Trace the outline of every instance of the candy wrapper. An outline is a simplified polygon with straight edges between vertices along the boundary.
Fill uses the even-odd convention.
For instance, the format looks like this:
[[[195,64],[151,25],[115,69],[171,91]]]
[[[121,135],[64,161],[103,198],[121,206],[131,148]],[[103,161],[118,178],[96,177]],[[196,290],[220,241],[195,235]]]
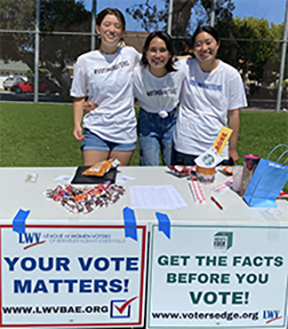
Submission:
[[[287,199],[288,201],[288,193],[287,193],[282,190],[279,195],[277,199]]]
[[[231,175],[233,174],[232,167],[233,166],[226,166],[220,165],[216,167],[218,168],[217,169],[226,175]]]
[[[168,166],[169,169],[176,175],[180,177],[189,176],[189,168],[181,165],[177,165],[173,166]]]
[[[89,186],[85,186],[84,188],[76,188],[71,185],[65,186],[58,185],[55,189],[47,189],[45,193],[47,197],[52,199],[57,202],[59,202],[63,206],[69,211],[75,213],[89,213],[95,209],[102,207],[106,207],[110,204],[117,202],[124,193],[125,189],[120,185],[113,184],[109,184],[105,187],[102,183],[98,185],[93,187]]]
[[[188,167],[187,167],[183,165],[177,165],[173,166],[168,166],[168,167],[175,176],[181,177],[190,176],[191,179],[195,179],[196,178],[195,174],[196,166]]]
[[[109,159],[95,164],[95,165],[90,166],[89,168],[82,173],[82,175],[90,175],[102,177],[112,169],[117,167],[120,165],[120,161],[117,159]]]

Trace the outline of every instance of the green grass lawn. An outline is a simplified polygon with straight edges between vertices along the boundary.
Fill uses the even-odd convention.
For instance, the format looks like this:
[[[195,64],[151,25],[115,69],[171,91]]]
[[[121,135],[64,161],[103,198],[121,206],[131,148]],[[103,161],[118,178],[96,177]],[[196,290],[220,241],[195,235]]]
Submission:
[[[80,147],[80,143],[75,140],[73,136],[73,115],[72,104],[54,104],[0,103],[0,167],[65,166],[80,166],[82,162]],[[244,111],[240,113],[241,117],[241,121],[238,145],[238,151],[240,158],[239,163],[243,164],[243,154],[248,153],[257,154],[262,157],[266,157],[272,148],[280,143],[288,144],[288,114],[284,113],[260,112],[246,112]],[[137,147],[130,165],[135,166],[139,166],[139,148]]]

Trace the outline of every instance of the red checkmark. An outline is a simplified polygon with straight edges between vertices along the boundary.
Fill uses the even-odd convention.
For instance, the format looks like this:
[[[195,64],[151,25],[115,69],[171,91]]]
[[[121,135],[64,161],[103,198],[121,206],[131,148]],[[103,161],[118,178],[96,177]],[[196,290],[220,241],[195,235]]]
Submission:
[[[118,310],[120,314],[122,314],[126,307],[133,301],[137,298],[137,296],[132,298],[131,299],[126,301],[121,307],[117,307],[115,304],[116,309]]]

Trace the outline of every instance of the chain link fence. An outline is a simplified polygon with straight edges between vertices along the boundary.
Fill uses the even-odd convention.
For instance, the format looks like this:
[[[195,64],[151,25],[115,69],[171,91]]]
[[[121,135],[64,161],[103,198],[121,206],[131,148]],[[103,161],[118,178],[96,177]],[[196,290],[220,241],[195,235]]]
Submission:
[[[219,58],[237,68],[242,76],[250,108],[256,108],[277,110],[277,96],[280,110],[288,108],[288,79],[285,30],[285,12],[288,0],[276,0],[275,4],[283,15],[279,23],[270,22],[264,18],[258,18],[249,13],[249,7],[245,7],[245,17],[233,17],[233,7],[241,5],[240,0],[192,0],[188,1],[176,0],[153,0],[147,1],[135,0],[118,2],[111,0],[70,1],[62,0],[0,0],[0,100],[33,100],[37,102],[51,101],[58,102],[72,102],[69,95],[75,61],[80,54],[99,48],[100,41],[95,31],[95,17],[99,11],[107,7],[116,7],[122,11],[127,21],[126,32],[121,43],[135,47],[140,53],[148,34],[157,28],[169,31],[172,36],[176,53],[180,55],[187,54],[193,55],[190,42],[191,36],[198,24],[214,24],[220,35],[221,42]],[[8,77],[13,78],[21,77],[28,81],[27,91],[15,84],[4,89],[4,82]],[[249,0],[254,11],[256,6],[268,6],[270,1]],[[186,6],[190,3],[189,9],[186,13]],[[38,87],[34,82],[39,81]],[[179,6],[185,2],[185,6]]]

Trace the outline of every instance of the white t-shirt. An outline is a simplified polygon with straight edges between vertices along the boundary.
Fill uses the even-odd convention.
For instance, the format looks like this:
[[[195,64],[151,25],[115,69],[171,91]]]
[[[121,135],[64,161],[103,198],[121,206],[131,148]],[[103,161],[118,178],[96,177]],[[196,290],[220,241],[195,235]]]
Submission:
[[[178,106],[182,84],[186,76],[185,73],[185,60],[179,60],[174,65],[174,67],[177,71],[168,72],[164,77],[156,77],[150,73],[148,65],[145,67],[139,64],[135,69],[133,75],[133,87],[134,95],[138,100],[141,108],[150,113],[158,113],[162,111],[170,112]]]
[[[186,71],[187,79],[184,84],[181,93],[179,113],[174,134],[175,149],[182,153],[194,155],[200,155],[212,146],[220,130],[223,125],[227,126],[227,114],[228,110],[233,110],[247,106],[246,98],[242,80],[240,75],[236,69],[229,65],[221,61],[214,71],[207,73],[202,71],[200,67],[197,59],[188,59],[186,62]],[[222,153],[222,158],[228,159],[228,146],[227,144]]]
[[[102,138],[108,141],[119,143],[131,143],[136,141],[136,123],[132,84],[132,76],[135,65],[139,63],[141,56],[134,48],[128,47],[118,48],[116,55],[104,55],[97,51],[92,51],[82,55],[77,59],[71,91],[71,96],[76,97],[83,97],[88,95],[91,102],[100,106],[83,117],[83,127],[88,129]]]

